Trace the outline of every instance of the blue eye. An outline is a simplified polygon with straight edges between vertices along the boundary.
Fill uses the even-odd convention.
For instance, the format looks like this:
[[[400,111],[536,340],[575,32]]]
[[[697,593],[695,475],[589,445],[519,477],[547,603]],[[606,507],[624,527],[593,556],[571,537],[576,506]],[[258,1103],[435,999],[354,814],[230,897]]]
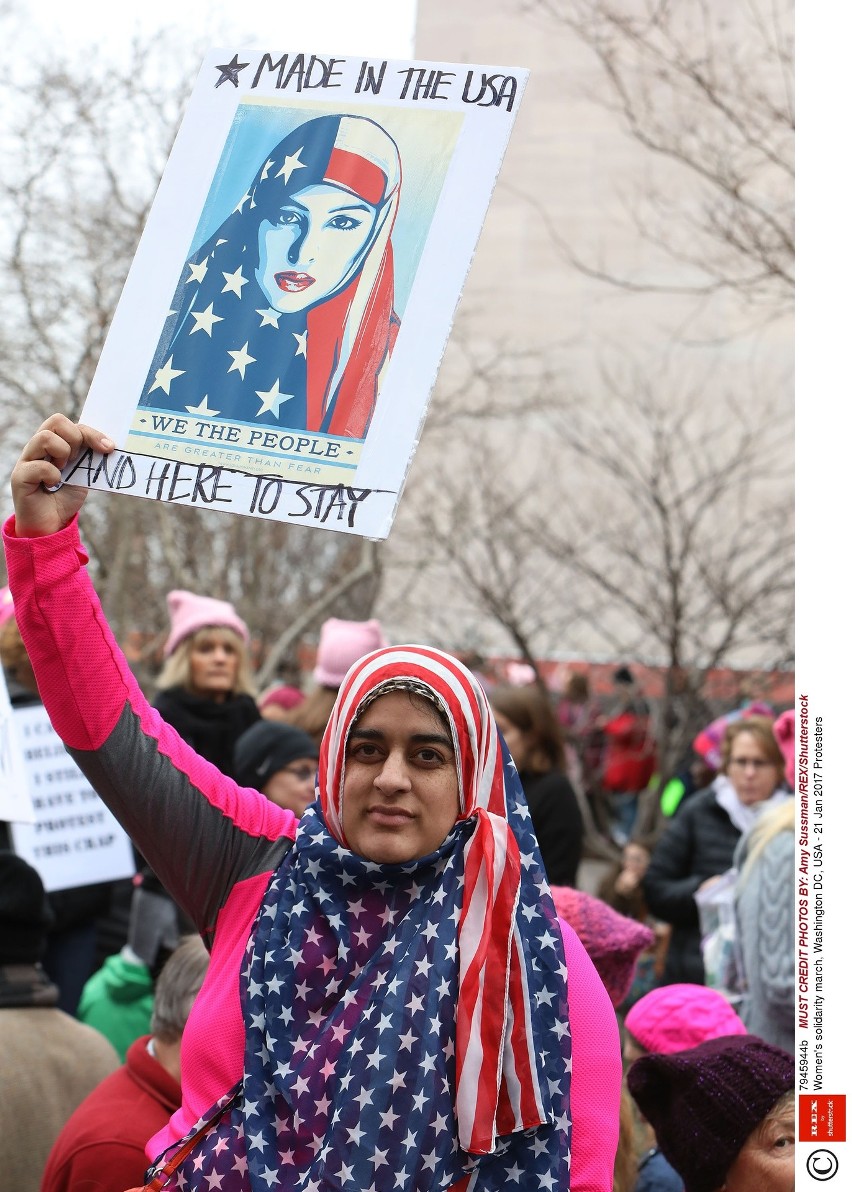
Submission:
[[[278,225],[298,225],[301,221],[300,216],[295,212],[291,210],[282,210],[279,214],[276,221]]]
[[[347,215],[336,215],[328,221],[327,227],[337,230],[353,230],[361,226],[361,221],[353,218]]]

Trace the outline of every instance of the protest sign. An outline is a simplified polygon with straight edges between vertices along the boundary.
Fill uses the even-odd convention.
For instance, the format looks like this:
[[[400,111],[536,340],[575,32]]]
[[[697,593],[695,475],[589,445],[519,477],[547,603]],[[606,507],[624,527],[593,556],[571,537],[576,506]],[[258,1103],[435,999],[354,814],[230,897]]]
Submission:
[[[28,823],[12,822],[11,827],[13,850],[37,869],[48,891],[63,889],[129,877],[136,871],[129,839],[67,752],[51,724],[46,709],[40,704],[13,709],[17,741],[20,745],[31,807]]]
[[[111,436],[120,449],[107,459],[88,452],[64,471],[70,483],[382,538],[388,534],[527,75],[520,69],[219,49],[206,57],[138,248],[81,417]]]
[[[18,740],[17,731],[4,673],[0,667],[0,820],[34,822],[34,813],[30,797],[22,749]]]

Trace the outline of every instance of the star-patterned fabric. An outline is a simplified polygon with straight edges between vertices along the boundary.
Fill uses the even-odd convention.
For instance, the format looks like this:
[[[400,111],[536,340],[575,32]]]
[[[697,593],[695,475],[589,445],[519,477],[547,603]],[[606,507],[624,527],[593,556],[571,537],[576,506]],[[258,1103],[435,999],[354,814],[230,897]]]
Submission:
[[[357,438],[365,437],[377,398],[379,374],[393,347],[400,322],[394,311],[393,257],[390,237],[398,204],[401,168],[396,143],[378,124],[361,116],[321,116],[294,128],[261,162],[254,179],[232,213],[186,262],[139,403],[140,412],[213,418],[255,428],[285,428]],[[277,225],[282,207],[303,189],[320,184],[339,188],[342,200],[354,194],[374,210],[369,236],[346,271],[306,309],[289,315],[274,307],[258,280],[263,228]],[[295,267],[285,259],[278,266],[282,272]]]
[[[506,1189],[569,1189],[571,1126],[569,1112],[571,1053],[565,960],[561,934],[517,774],[477,681],[451,656],[417,647],[396,647],[366,656],[345,679],[320,754],[319,799],[302,817],[294,846],[270,883],[249,942],[241,988],[246,1034],[245,1075],[226,1114],[181,1167],[168,1188],[254,1192],[277,1188],[305,1192],[489,1192]],[[404,865],[379,865],[349,851],[339,823],[346,738],[367,702],[398,682],[426,683],[451,724],[462,804],[457,824],[435,853]],[[501,938],[499,915],[477,907],[489,885],[486,870],[493,880],[484,900],[499,909],[502,885],[510,888],[510,914]],[[472,980],[485,991],[485,1000],[465,1016],[465,982]],[[496,821],[504,823],[507,843],[502,845]]]

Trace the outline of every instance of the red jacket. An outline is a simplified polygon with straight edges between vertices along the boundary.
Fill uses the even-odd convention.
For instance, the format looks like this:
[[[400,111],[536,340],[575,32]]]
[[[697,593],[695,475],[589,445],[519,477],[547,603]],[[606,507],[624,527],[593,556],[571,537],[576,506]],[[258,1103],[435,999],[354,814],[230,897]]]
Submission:
[[[607,740],[604,759],[603,788],[611,792],[640,792],[647,787],[656,769],[655,744],[650,734],[649,717],[626,710],[602,726]]]
[[[121,1192],[141,1184],[149,1163],[143,1147],[149,1138],[163,1127],[180,1105],[180,1086],[166,1070],[147,1050],[149,1035],[135,1040],[128,1051],[125,1064],[100,1083],[78,1107],[64,1126],[50,1152],[41,1184],[41,1192]]]

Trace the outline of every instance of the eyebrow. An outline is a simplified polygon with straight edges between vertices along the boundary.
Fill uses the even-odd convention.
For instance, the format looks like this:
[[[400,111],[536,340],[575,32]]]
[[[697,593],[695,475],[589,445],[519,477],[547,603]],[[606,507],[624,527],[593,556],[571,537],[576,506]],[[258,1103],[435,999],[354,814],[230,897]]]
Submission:
[[[328,214],[334,214],[346,211],[358,211],[369,214],[375,209],[363,202],[345,202],[337,206],[329,209]],[[295,208],[305,213],[309,213],[309,208],[294,198],[290,198],[287,202],[281,204],[280,208],[282,211]]]
[[[449,737],[444,734],[439,733],[429,734],[424,732],[410,735],[409,742],[417,744],[441,744],[453,751],[453,744]],[[350,733],[350,739],[357,737],[368,740],[384,740],[386,735],[381,729],[365,728],[359,728],[355,726]]]

